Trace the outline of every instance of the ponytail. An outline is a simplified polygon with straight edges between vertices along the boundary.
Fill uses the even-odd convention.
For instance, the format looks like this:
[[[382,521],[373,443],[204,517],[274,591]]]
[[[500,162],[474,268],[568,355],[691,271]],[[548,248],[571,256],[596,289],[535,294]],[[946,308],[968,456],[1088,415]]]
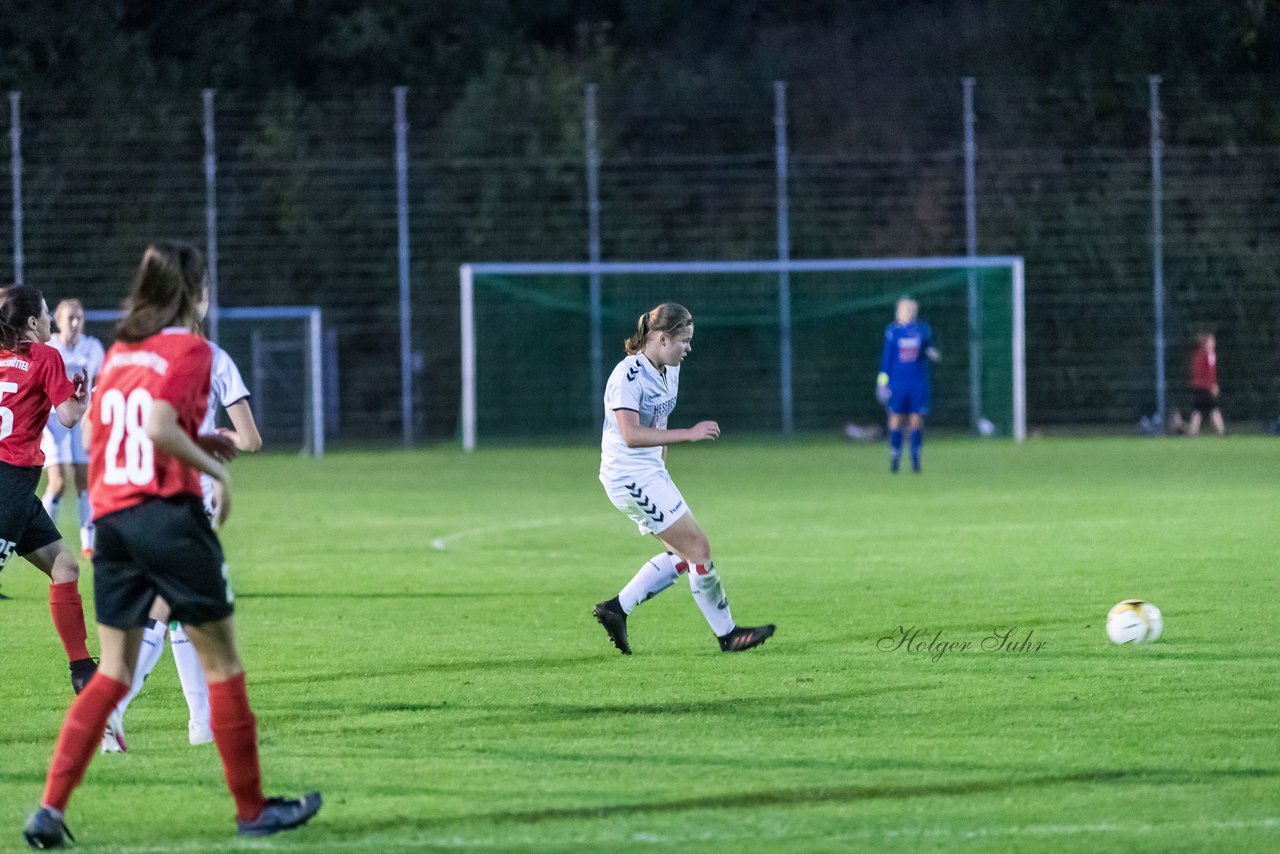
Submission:
[[[642,349],[649,331],[649,314],[647,311],[638,318],[636,331],[624,343],[625,350],[628,355],[634,355]]]
[[[655,332],[672,335],[680,329],[693,323],[691,313],[684,307],[675,303],[664,303],[639,316],[636,332],[626,340],[624,346],[628,355],[635,355],[643,349],[650,333]]]
[[[116,328],[116,337],[123,341],[138,342],[170,326],[195,327],[199,320],[198,306],[204,286],[207,270],[202,253],[192,245],[178,242],[160,242],[148,246],[135,276],[130,293],[124,304],[125,314]]]
[[[0,288],[0,350],[23,353],[27,352],[30,342],[26,335],[29,318],[41,316],[44,298],[40,290],[32,286],[15,284]]]

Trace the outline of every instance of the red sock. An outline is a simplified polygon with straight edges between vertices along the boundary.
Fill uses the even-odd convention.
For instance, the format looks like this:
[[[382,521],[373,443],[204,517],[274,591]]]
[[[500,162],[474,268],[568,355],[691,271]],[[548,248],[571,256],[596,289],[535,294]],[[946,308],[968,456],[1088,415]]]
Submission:
[[[74,661],[90,657],[86,644],[87,636],[82,601],[78,588],[78,581],[51,584],[49,597],[52,620],[70,661]]]
[[[210,722],[215,742],[223,762],[225,778],[236,803],[237,819],[248,821],[258,818],[264,806],[259,759],[256,736],[256,720],[249,706],[245,685],[244,672],[226,681],[209,683]]]
[[[72,790],[78,785],[101,742],[107,719],[113,709],[128,693],[130,686],[99,673],[95,674],[70,707],[60,730],[53,759],[47,777],[42,803],[64,813]]]

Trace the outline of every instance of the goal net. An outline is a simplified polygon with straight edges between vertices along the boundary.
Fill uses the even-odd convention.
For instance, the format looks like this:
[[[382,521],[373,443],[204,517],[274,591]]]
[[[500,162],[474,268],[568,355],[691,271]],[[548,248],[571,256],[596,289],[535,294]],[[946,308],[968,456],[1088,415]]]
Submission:
[[[660,302],[675,301],[691,309],[697,334],[681,380],[680,423],[714,417],[727,432],[783,433],[835,430],[849,423],[878,424],[885,414],[873,396],[886,325],[892,320],[896,299],[907,294],[919,302],[921,319],[930,324],[943,359],[932,367],[931,425],[1024,439],[1026,429],[1023,282],[1021,257],[979,257],[867,259],[755,262],[471,263],[460,268],[462,396],[461,430],[464,449],[473,449],[479,436],[521,438],[586,434],[599,428],[604,384],[640,314]]]
[[[267,448],[293,449],[323,457],[327,422],[331,419],[331,402],[328,398],[322,345],[322,311],[316,306],[269,306],[258,307],[220,308],[218,319],[218,343],[233,358],[250,392],[250,404]],[[119,310],[86,310],[86,333],[99,338],[109,348]],[[228,426],[225,415],[220,412],[218,424]]]

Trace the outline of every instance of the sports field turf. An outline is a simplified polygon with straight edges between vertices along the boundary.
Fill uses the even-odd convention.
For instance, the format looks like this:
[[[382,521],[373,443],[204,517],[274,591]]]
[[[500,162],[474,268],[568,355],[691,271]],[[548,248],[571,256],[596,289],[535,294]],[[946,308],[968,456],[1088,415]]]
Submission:
[[[269,795],[321,788],[327,805],[308,828],[259,842],[238,841],[214,748],[186,745],[186,711],[168,652],[130,713],[127,755],[97,756],[67,815],[83,851],[416,851],[425,849],[775,851],[845,850],[1248,851],[1280,850],[1280,652],[1277,648],[1280,441],[1259,437],[1190,440],[1048,439],[1024,445],[941,439],[927,445],[925,475],[887,475],[883,446],[753,443],[729,439],[671,450],[669,467],[706,530],[739,623],[777,622],[778,635],[758,651],[721,655],[683,581],[631,617],[632,658],[617,655],[589,614],[657,550],[609,504],[594,476],[599,454],[590,447],[333,454],[320,463],[281,454],[237,461],[235,511],[225,536]],[[0,851],[17,850],[71,692],[48,614],[44,577],[17,558],[0,575],[0,627]],[[1165,610],[1165,638],[1149,649],[1113,647],[1102,633],[1107,608],[1125,597],[1149,598]],[[901,627],[972,647],[936,654],[892,647]],[[1001,626],[1032,642],[1026,651],[983,651],[981,643]]]

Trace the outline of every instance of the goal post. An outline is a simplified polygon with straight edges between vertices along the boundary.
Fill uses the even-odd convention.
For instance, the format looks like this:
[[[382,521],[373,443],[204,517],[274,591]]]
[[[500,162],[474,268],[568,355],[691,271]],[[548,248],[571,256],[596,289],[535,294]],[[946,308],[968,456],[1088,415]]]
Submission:
[[[1020,256],[967,256],[963,257],[741,261],[554,263],[468,263],[460,266],[461,439],[464,450],[474,450],[479,433],[525,435],[548,432],[598,426],[601,390],[593,386],[623,352],[606,352],[603,366],[592,365],[590,341],[626,338],[640,313],[660,301],[677,301],[691,308],[698,331],[692,358],[700,366],[681,377],[691,403],[680,405],[690,418],[713,417],[752,432],[787,430],[792,406],[800,430],[828,429],[842,414],[879,419],[872,392],[884,327],[892,318],[894,301],[905,293],[919,300],[921,318],[931,324],[944,355],[935,371],[931,423],[967,429],[989,420],[998,433],[1022,442],[1026,435],[1024,262]],[[591,300],[590,281],[600,280],[603,299]],[[785,306],[780,298],[780,279],[788,282]]]
[[[328,402],[325,393],[322,310],[315,306],[221,307],[219,311],[219,343],[235,361],[251,393],[251,405],[262,432],[273,439],[272,444],[298,442],[303,452],[319,457],[324,455]],[[106,346],[110,345],[113,323],[122,315],[118,309],[85,311],[87,332],[101,338]]]

